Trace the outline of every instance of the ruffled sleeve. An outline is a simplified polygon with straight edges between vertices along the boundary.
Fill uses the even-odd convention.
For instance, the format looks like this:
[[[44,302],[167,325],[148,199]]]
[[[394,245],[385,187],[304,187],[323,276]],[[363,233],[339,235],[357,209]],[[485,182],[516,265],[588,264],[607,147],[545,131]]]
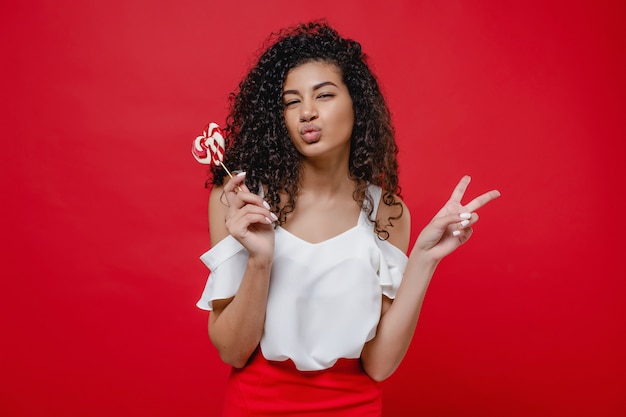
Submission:
[[[213,300],[230,298],[234,296],[237,292],[243,277],[247,263],[248,254],[244,247],[235,239],[229,235],[208,251],[199,257],[200,259],[211,271],[200,299],[196,304],[198,308],[211,311],[213,308],[212,304]]]
[[[380,256],[378,272],[382,293],[390,299],[394,299],[400,284],[401,283],[408,259],[405,253],[392,244],[387,241],[383,241],[376,238],[377,244],[380,250]]]
[[[374,229],[374,225],[364,213],[365,209],[361,214],[359,222],[364,225],[370,228],[375,242],[378,247],[378,261],[373,265],[377,265],[377,272],[382,292],[386,296],[391,299],[395,299],[397,291],[402,280],[408,259],[407,255],[401,250],[387,241],[379,239],[375,234]],[[374,204],[373,211],[373,216],[376,217],[380,203],[382,192],[381,187],[369,183],[368,191],[372,198]],[[367,200],[363,203],[367,204]]]

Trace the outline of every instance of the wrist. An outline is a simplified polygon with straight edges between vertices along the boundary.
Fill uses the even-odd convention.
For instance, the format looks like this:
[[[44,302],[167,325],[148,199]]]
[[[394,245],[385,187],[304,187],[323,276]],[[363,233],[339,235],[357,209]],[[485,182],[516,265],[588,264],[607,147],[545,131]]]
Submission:
[[[415,246],[413,250],[411,251],[410,258],[414,259],[414,263],[422,269],[433,271],[435,270],[441,260],[437,258],[433,257],[429,250],[426,250]]]
[[[271,269],[273,262],[273,257],[268,255],[256,255],[254,256],[249,256],[248,261],[248,267],[253,268],[259,270],[267,269]]]

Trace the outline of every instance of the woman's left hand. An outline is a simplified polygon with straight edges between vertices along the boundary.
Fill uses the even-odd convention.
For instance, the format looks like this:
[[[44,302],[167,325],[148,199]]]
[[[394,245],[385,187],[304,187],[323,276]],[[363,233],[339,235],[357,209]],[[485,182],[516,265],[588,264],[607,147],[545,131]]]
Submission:
[[[438,261],[451,253],[470,238],[473,232],[472,226],[478,219],[476,211],[492,200],[500,196],[500,192],[496,190],[489,191],[475,198],[465,205],[460,204],[462,199],[471,180],[470,176],[464,176],[455,188],[450,198],[429,223],[422,231],[416,240],[415,247],[427,253],[434,261]]]

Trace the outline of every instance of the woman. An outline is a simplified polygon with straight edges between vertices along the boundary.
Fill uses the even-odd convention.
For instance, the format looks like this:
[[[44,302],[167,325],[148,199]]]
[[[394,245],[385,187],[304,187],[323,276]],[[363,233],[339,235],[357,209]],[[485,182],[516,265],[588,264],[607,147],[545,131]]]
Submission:
[[[395,138],[388,108],[358,43],[341,37],[328,24],[316,22],[284,30],[275,35],[234,95],[226,129],[227,144],[224,165],[241,171],[227,182],[222,167],[212,167],[212,188],[209,201],[209,220],[212,249],[200,257],[212,271],[198,307],[209,310],[209,334],[223,361],[233,367],[227,387],[224,416],[268,415],[381,416],[380,383],[397,369],[409,346],[428,284],[440,260],[468,240],[477,217],[476,210],[500,195],[495,189],[462,206],[461,202],[470,178],[462,178],[449,200],[421,232],[409,257],[410,213],[401,198],[398,181]]]

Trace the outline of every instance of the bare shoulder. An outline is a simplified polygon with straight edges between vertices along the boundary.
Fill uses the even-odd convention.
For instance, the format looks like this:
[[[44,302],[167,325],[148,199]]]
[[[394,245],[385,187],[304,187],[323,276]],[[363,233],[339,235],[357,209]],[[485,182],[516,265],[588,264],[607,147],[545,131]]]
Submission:
[[[225,225],[225,219],[228,208],[223,197],[223,187],[221,186],[215,185],[211,190],[209,198],[208,210],[209,226],[210,238],[211,246],[213,246],[223,239],[228,235],[228,231]]]
[[[381,226],[384,226],[389,234],[388,242],[397,247],[405,253],[408,251],[411,231],[411,222],[410,211],[402,199],[398,196],[394,194],[394,204],[388,206],[381,198],[377,214],[377,220]]]

